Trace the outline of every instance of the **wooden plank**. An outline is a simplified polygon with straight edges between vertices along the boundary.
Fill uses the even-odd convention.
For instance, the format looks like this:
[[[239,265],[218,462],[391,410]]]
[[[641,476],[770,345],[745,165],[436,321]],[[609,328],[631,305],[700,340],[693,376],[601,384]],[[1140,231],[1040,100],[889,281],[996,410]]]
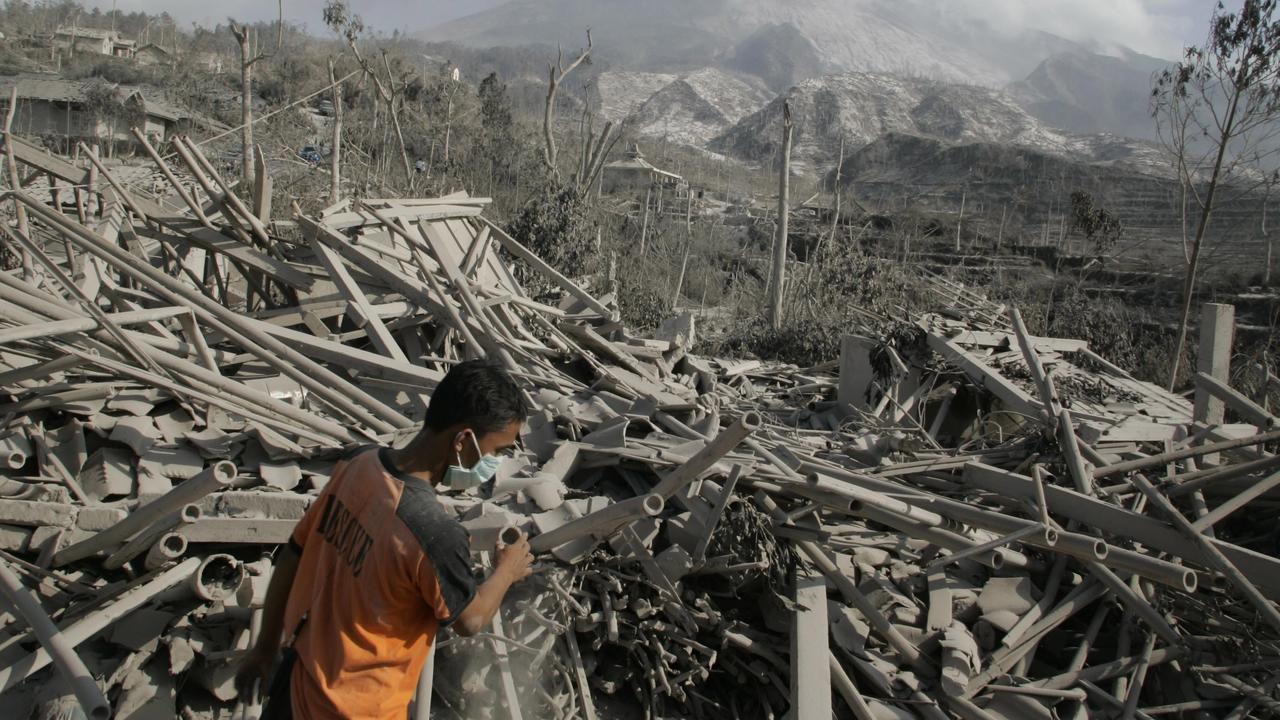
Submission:
[[[802,570],[798,567],[795,573],[794,601],[797,607],[792,616],[791,649],[791,669],[792,719],[797,720],[828,720],[832,718],[829,633],[828,606],[825,578],[819,573]]]
[[[1199,372],[1195,378],[1198,390],[1209,394],[1229,407],[1246,421],[1256,426],[1260,429],[1265,430],[1280,424],[1280,420],[1264,408],[1231,387],[1225,382],[1204,372]]]
[[[179,238],[165,236],[165,240],[186,240],[206,250],[220,253],[245,266],[263,273],[271,278],[298,290],[309,291],[315,282],[312,277],[281,260],[212,229],[201,226],[185,218],[180,222],[164,223],[166,227],[180,234]]]
[[[390,220],[403,219],[410,222],[439,220],[480,216],[483,208],[454,205],[418,207],[399,205],[378,211]],[[333,214],[325,218],[325,225],[337,231],[341,231],[366,225],[376,225],[381,223],[369,212],[352,211]]]
[[[311,243],[313,249],[321,263],[330,271],[330,276],[348,302],[346,310],[347,314],[367,335],[372,343],[386,356],[399,361],[408,362],[408,360],[368,300],[363,289],[356,283],[347,270],[344,260],[338,253],[313,237]]]

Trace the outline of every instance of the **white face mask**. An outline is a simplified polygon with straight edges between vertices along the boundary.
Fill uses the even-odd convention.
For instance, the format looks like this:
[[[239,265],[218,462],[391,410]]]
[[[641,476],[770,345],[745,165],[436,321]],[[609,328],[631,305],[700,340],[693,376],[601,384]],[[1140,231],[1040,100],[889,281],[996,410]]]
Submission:
[[[480,457],[474,465],[468,468],[463,466],[460,454],[456,456],[457,464],[449,466],[442,481],[446,486],[456,490],[464,490],[476,487],[491,479],[502,462],[502,458],[496,455],[484,454],[481,450],[474,434],[470,434],[472,441]]]

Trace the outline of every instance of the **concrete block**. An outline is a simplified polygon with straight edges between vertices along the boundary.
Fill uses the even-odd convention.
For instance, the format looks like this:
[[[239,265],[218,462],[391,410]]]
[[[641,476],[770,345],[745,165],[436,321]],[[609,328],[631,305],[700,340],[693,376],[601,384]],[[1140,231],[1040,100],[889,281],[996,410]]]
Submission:
[[[1003,610],[1019,615],[1025,614],[1037,602],[1033,596],[1034,587],[1030,578],[1026,576],[991,578],[985,585],[979,595],[978,604],[984,615]]]
[[[696,343],[694,315],[690,312],[683,312],[662,322],[653,335],[655,339],[668,342],[674,346],[689,349]]]
[[[248,435],[260,445],[267,459],[274,462],[289,460],[305,454],[304,450],[298,445],[282,435],[269,428],[258,426],[253,426],[247,431]]]
[[[125,518],[128,513],[124,507],[86,507],[80,509],[76,517],[76,527],[82,530],[93,531],[104,530],[118,523]]]
[[[75,506],[44,502],[0,499],[0,524],[6,524],[30,527],[50,526],[60,528],[69,528],[74,524],[76,510]]]
[[[681,546],[673,545],[657,555],[655,559],[665,575],[674,582],[681,580],[692,569],[692,556]]]
[[[216,514],[235,518],[262,518],[296,520],[301,518],[315,498],[314,495],[285,492],[243,491],[232,490],[219,493]]]
[[[1234,339],[1235,309],[1233,305],[1213,303],[1207,303],[1202,308],[1199,331],[1198,370],[1226,383],[1229,379],[1231,353]],[[1197,421],[1210,425],[1221,424],[1224,418],[1225,406],[1222,401],[1214,397],[1203,388],[1197,386],[1194,401],[1194,416]]]
[[[0,549],[10,552],[20,553],[27,551],[33,532],[31,528],[23,527],[7,524],[0,524]]]
[[[840,404],[850,404],[859,409],[870,409],[869,397],[874,376],[871,360],[871,352],[875,346],[875,341],[869,338],[853,335],[842,336],[839,363],[839,382],[837,399]]]

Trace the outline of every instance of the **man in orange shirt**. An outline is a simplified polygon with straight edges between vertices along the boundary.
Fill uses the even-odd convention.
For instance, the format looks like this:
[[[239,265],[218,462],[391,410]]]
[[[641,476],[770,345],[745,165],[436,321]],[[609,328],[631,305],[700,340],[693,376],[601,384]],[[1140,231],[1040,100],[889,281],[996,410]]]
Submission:
[[[484,360],[455,365],[433,392],[422,431],[403,449],[370,446],[353,452],[336,465],[328,483],[296,527],[289,543],[281,549],[268,590],[259,640],[243,662],[236,681],[245,697],[256,681],[263,688],[285,642],[284,657],[271,683],[263,720],[297,717],[316,720],[347,718],[403,720],[438,627],[451,626],[461,635],[473,635],[489,624],[511,585],[529,575],[532,558],[527,540],[497,548],[495,571],[477,588],[472,572],[468,533],[436,497],[436,484],[462,489],[485,483],[515,443],[528,410],[520,390],[505,372]]]

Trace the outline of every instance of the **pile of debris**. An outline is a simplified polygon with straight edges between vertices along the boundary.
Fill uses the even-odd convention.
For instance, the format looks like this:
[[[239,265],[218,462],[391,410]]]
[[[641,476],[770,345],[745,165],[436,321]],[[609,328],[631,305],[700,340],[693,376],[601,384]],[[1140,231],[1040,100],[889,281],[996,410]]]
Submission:
[[[611,304],[550,267],[482,216],[484,198],[372,199],[273,224],[264,163],[247,204],[189,140],[173,141],[180,169],[146,146],[167,192],[139,193],[90,156],[87,169],[7,138],[8,161],[48,180],[49,201],[20,190],[0,196],[15,218],[2,232],[13,269],[0,275],[0,578],[7,609],[0,646],[0,715],[46,717],[77,701],[89,717],[252,717],[231,684],[237,660],[254,638],[275,546],[285,541],[344,450],[366,443],[397,444],[416,431],[434,386],[453,363],[473,357],[497,358],[522,385],[536,411],[491,487],[440,496],[469,529],[481,573],[496,542],[513,527],[529,533],[540,563],[483,636],[442,638],[420,686],[417,716],[461,717],[920,718],[1248,717],[1279,709],[1280,571],[1270,513],[1279,479],[1274,417],[1206,374],[1196,406],[1107,364],[1082,342],[1030,337],[1017,316],[942,278],[932,280],[941,307],[886,339],[846,337],[839,363],[809,369],[694,356],[692,319],[677,318],[651,339],[629,335]],[[557,289],[558,298],[530,297],[512,273],[517,264]],[[1248,424],[1223,424],[1223,402]]]

